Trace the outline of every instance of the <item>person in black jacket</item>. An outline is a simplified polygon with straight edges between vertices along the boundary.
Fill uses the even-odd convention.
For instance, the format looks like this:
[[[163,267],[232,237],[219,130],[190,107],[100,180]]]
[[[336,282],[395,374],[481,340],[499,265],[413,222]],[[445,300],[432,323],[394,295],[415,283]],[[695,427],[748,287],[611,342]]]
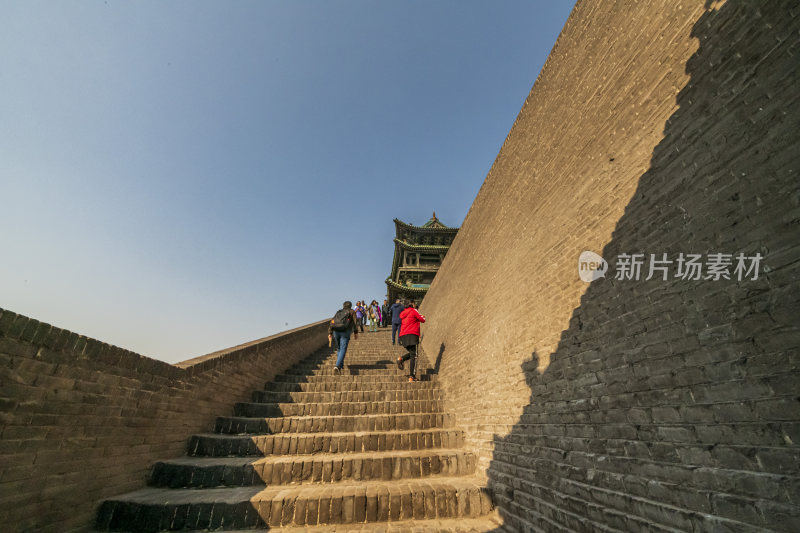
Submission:
[[[402,322],[400,314],[405,308],[400,302],[399,297],[394,304],[390,307],[392,330],[392,344],[394,345],[396,342],[396,335],[401,326]]]
[[[388,300],[385,299],[383,304],[381,307],[382,316],[381,325],[382,327],[386,327],[389,322],[390,307],[388,304]]]

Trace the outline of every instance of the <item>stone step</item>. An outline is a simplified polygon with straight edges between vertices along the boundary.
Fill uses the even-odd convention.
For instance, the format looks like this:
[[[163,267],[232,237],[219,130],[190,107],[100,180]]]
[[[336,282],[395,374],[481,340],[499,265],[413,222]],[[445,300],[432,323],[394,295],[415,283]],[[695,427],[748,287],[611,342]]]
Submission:
[[[457,448],[464,445],[464,431],[453,429],[427,429],[412,431],[388,431],[329,433],[283,433],[272,435],[249,436],[245,435],[203,434],[193,436],[190,441],[188,452],[189,456],[250,456],[306,454],[404,450],[413,450],[437,448]]]
[[[413,533],[509,533],[513,531],[504,527],[501,520],[495,511],[489,515],[477,518],[439,519],[435,520],[406,520],[397,522],[354,524],[330,524],[314,526],[288,526],[277,529],[282,533]],[[228,533],[264,533],[268,531],[276,531],[275,528],[258,528],[243,530],[224,530]],[[187,531],[186,533],[208,533],[204,531]]]
[[[393,350],[383,350],[371,353],[359,352],[352,352],[349,350],[345,357],[346,362],[351,360],[358,361],[376,362],[385,361],[392,362]],[[320,352],[316,355],[302,360],[295,363],[296,365],[311,364],[321,361],[335,361],[338,357],[337,351],[329,351],[328,353]],[[405,348],[400,347],[397,351],[398,354],[406,352]]]
[[[278,531],[283,533],[413,533],[503,533],[513,531],[504,527],[501,520],[495,511],[488,515],[477,518],[468,518],[425,520],[405,520],[397,522],[354,524],[328,524],[320,526],[295,526],[281,527]],[[264,533],[268,531],[275,531],[274,527],[264,529],[226,530],[230,533]],[[186,533],[201,533],[200,531]]]
[[[437,428],[452,428],[454,423],[452,415],[440,413],[419,413],[415,414],[397,414],[342,416],[314,416],[271,418],[239,417],[218,417],[215,428],[216,433],[239,434],[311,433],[326,432],[418,430]]]
[[[443,402],[439,400],[410,400],[408,401],[335,402],[327,403],[259,403],[237,402],[234,407],[234,415],[241,417],[276,417],[299,416],[346,416],[392,414],[425,413],[437,413],[443,411]]]
[[[312,403],[355,402],[375,402],[421,400],[442,400],[442,392],[437,389],[418,389],[412,390],[402,389],[374,391],[348,391],[326,392],[295,392],[253,391],[252,398],[253,403],[299,403],[303,404]]]
[[[409,520],[429,520],[484,516],[492,511],[491,498],[472,477],[439,477],[395,482],[375,481],[357,481],[317,485],[199,489],[148,488],[107,500],[102,504],[98,515],[97,528],[104,531],[151,532],[180,529],[221,529],[338,524],[360,524]]]
[[[474,473],[476,461],[475,455],[462,450],[446,449],[406,451],[316,454],[312,455],[281,455],[255,459],[237,457],[215,458],[186,457],[156,463],[150,481],[150,486],[177,488],[205,488],[225,486],[270,485],[268,486],[326,482],[383,480],[387,481],[436,476],[462,476]]]
[[[345,358],[346,360],[350,359],[363,360],[390,360],[394,354],[401,354],[407,352],[406,348],[396,344],[393,348],[390,343],[386,346],[376,350],[352,349],[353,345],[349,345]],[[339,353],[331,347],[321,351],[297,363],[310,362],[331,359],[336,359]]]
[[[391,364],[379,365],[354,364],[349,361],[345,361],[341,374],[335,372],[336,368],[336,363],[317,365],[313,367],[295,368],[289,368],[284,370],[283,374],[291,376],[303,376],[307,375],[316,376],[324,375],[328,376],[339,375],[367,376],[374,375],[392,375],[398,372],[406,372],[397,368],[397,363],[392,360]],[[433,374],[434,372],[431,366],[417,361],[417,373]],[[408,362],[406,362],[406,369],[408,369]]]
[[[276,376],[274,381],[278,382],[297,383],[351,383],[370,384],[393,383],[408,383],[407,376],[398,370],[396,374],[366,375],[349,374],[344,372],[338,374],[324,375],[297,375],[283,374]],[[438,377],[434,374],[416,374],[421,382],[436,382]]]
[[[440,390],[438,381],[420,381],[414,382],[402,381],[361,383],[357,381],[330,380],[326,382],[302,383],[304,382],[272,382],[265,384],[265,391],[292,392],[342,392],[365,391],[380,391],[401,390],[405,391],[422,390]]]
[[[372,364],[393,364],[396,357],[406,353],[405,348],[399,347],[396,349],[382,350],[373,354],[353,353],[349,350],[345,357],[345,363]],[[338,355],[335,351],[325,354],[321,353],[317,356],[304,359],[295,363],[293,366],[313,365],[321,363],[332,364],[338,359]],[[419,359],[428,360],[424,356]]]
[[[288,369],[282,374],[289,376],[397,376],[395,375],[406,376],[408,373],[408,364],[406,363],[404,370],[400,370],[394,363],[390,366],[380,367],[369,367],[366,365],[353,365],[346,363],[344,367],[341,371],[336,371],[335,365],[325,366],[320,368],[308,369]],[[417,376],[433,374],[433,369],[422,366],[418,366],[415,372]]]
[[[345,358],[345,364],[350,364],[371,366],[375,365],[388,366],[393,364],[396,357],[401,355],[406,351],[398,351],[396,355],[392,354],[382,353],[372,357],[368,357],[358,356],[348,353]],[[321,366],[333,366],[339,357],[335,353],[327,355],[323,357],[309,358],[296,363],[290,368],[313,368]]]
[[[393,361],[392,356],[396,357],[394,353],[388,350],[376,352],[371,354],[352,352],[348,349],[344,359],[346,362],[353,361],[357,361],[360,363],[381,363],[379,362],[390,363]],[[321,362],[330,362],[331,364],[338,359],[338,355],[335,351],[326,353],[321,352],[317,355],[313,357],[308,357],[293,364],[296,365],[310,365]],[[405,353],[405,348],[402,348],[396,352],[399,355]]]

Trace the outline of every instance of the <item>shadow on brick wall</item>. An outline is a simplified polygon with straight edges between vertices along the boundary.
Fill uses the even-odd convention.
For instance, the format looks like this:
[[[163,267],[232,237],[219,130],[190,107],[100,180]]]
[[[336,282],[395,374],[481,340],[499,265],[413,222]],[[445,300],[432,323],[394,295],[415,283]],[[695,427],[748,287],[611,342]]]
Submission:
[[[678,110],[672,115],[632,198],[601,255],[612,264],[607,277],[589,285],[544,373],[537,371],[538,353],[521,366],[531,391],[530,402],[508,436],[496,437],[487,481],[507,528],[520,531],[800,531],[800,439],[798,293],[800,250],[797,245],[800,207],[796,170],[798,159],[798,9],[790,2],[729,2],[699,18],[691,33],[701,44],[686,66],[690,81],[677,97]],[[732,254],[731,279],[676,279],[677,263],[671,265],[666,281],[658,271],[647,281],[649,254],[665,254],[673,261],[685,254]],[[640,280],[615,280],[614,264],[619,254],[647,254]],[[752,274],[739,281],[734,271],[738,254],[764,256],[756,280]]]
[[[438,374],[440,370],[442,360],[446,347],[444,343],[441,343],[436,357],[433,369],[433,373]]]

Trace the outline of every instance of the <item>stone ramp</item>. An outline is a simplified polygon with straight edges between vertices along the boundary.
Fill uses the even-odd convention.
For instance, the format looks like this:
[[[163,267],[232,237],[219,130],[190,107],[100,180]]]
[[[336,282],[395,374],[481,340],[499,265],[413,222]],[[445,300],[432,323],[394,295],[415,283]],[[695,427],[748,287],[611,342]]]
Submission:
[[[409,383],[393,361],[403,350],[390,344],[388,331],[361,334],[350,346],[343,373],[334,372],[335,353],[326,348],[310,356],[252,394],[250,401],[234,404],[232,414],[218,417],[213,433],[193,435],[185,457],[161,461],[154,466],[148,487],[102,502],[95,526],[102,531],[226,530],[347,531],[500,531],[489,494],[473,476],[477,457],[464,449],[464,433],[454,426],[453,417],[443,412],[442,394],[434,371],[423,362],[418,372],[419,382]]]

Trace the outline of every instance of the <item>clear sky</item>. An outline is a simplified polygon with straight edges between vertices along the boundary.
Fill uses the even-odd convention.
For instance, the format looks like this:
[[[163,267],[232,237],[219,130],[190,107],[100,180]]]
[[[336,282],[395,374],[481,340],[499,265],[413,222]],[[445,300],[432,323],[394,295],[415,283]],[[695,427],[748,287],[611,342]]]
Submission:
[[[173,363],[332,316],[344,299],[382,299],[391,266],[395,217],[417,225],[426,222],[434,209],[445,225],[460,226],[574,4],[570,1],[222,1],[0,1],[0,307]]]

